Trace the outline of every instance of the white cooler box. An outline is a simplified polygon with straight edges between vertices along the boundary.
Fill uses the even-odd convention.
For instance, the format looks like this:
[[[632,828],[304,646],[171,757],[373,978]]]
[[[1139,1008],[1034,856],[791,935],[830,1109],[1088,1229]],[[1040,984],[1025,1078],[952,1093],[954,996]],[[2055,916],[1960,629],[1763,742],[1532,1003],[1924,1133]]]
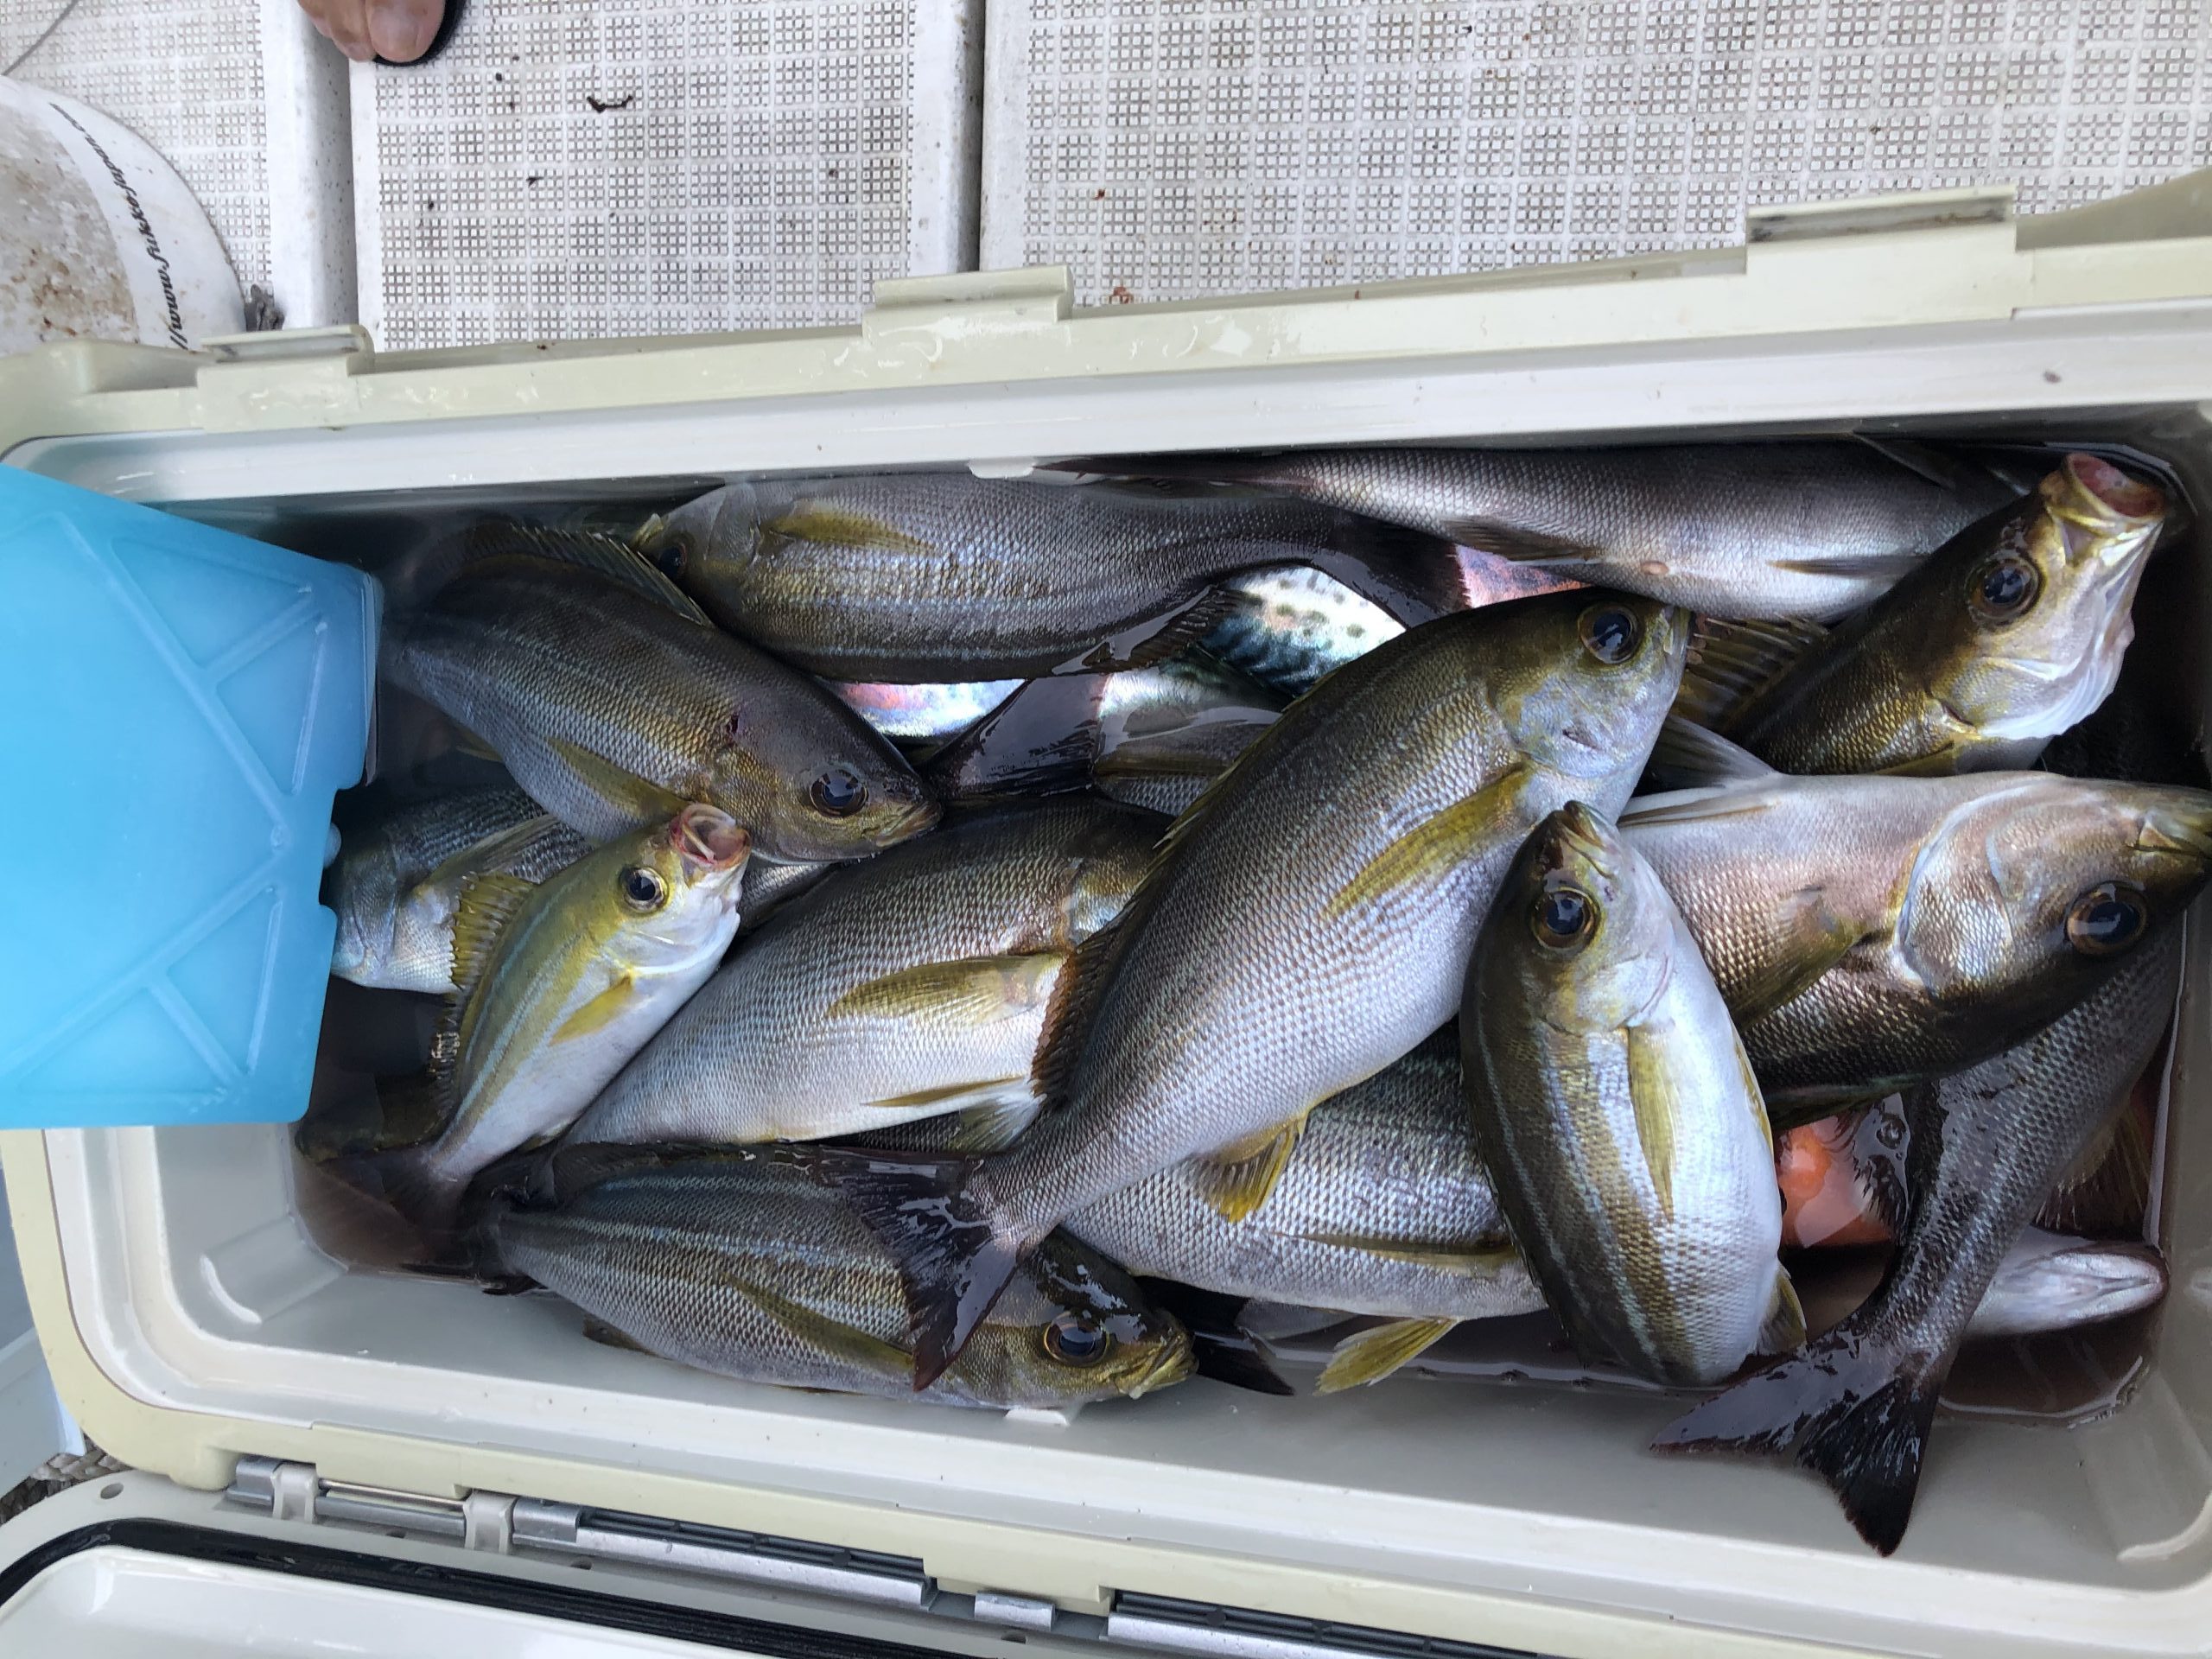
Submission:
[[[542,1298],[488,1299],[464,1284],[348,1270],[314,1245],[295,1211],[292,1157],[280,1126],[12,1134],[4,1171],[37,1325],[61,1395],[92,1438],[150,1476],[81,1490],[10,1528],[0,1651],[64,1651],[6,1639],[110,1618],[73,1651],[234,1652],[276,1605],[378,1654],[445,1618],[413,1650],[568,1652],[613,1629],[765,1652],[1154,1649],[1251,1659],[1354,1654],[2181,1654],[2212,1650],[2212,1108],[2202,929],[2195,933],[2160,1212],[2173,1283],[2145,1365],[2117,1412],[2071,1430],[1952,1416],[1939,1427],[1904,1548],[1876,1558],[1811,1478],[1775,1466],[1659,1459],[1643,1447],[1678,1405],[1632,1393],[1409,1377],[1335,1398],[1268,1399],[1205,1382],[1056,1421],[753,1388],[577,1339],[575,1318]],[[902,467],[1016,471],[1032,456],[1185,448],[1383,442],[1575,442],[1862,429],[2127,442],[2169,460],[2200,505],[2212,500],[2212,175],[2094,208],[2017,221],[2002,191],[1891,199],[1758,215],[1743,250],[1282,296],[1074,312],[1058,270],[887,283],[859,327],[695,342],[653,340],[379,355],[357,329],[249,338],[201,356],[80,344],[0,365],[0,454],[11,464],[154,503],[267,502],[307,516],[463,490],[486,502],[555,483]],[[2211,556],[2200,541],[2193,602],[2144,620],[2143,642],[2212,718]],[[157,1611],[239,1585],[259,1586],[232,1618]],[[439,1606],[391,1613],[410,1582]],[[534,1647],[552,1617],[582,1622]]]

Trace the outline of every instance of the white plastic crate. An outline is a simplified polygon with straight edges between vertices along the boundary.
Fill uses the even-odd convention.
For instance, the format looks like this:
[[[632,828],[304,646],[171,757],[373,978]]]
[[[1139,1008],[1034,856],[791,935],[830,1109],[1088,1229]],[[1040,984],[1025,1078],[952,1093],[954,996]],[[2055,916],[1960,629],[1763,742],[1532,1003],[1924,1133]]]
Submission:
[[[433,346],[516,339],[601,338],[849,321],[880,278],[964,270],[973,264],[980,44],[969,0],[472,0],[446,53],[423,68],[354,67],[353,86],[361,319],[381,346]]]
[[[219,234],[243,290],[257,285],[270,294],[291,326],[318,326],[353,320],[355,293],[344,60],[313,30],[295,0],[80,0],[14,72],[14,78],[79,99],[139,134],[176,168]],[[0,0],[0,67],[16,60],[61,13],[65,0]]]
[[[982,257],[986,267],[1068,264],[1080,302],[1155,301],[1707,247],[1733,241],[1750,205],[1998,183],[2017,184],[2024,212],[2072,207],[2212,163],[2212,13],[2198,0],[989,0]]]

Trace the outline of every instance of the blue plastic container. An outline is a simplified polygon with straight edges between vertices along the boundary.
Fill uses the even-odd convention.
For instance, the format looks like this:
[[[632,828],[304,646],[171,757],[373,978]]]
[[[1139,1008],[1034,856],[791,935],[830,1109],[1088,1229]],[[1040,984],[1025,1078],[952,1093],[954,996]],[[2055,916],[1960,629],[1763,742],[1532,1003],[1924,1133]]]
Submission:
[[[0,466],[0,1128],[295,1120],[307,1105],[336,924],[317,900],[335,791],[360,780],[369,739],[380,594],[365,574]]]

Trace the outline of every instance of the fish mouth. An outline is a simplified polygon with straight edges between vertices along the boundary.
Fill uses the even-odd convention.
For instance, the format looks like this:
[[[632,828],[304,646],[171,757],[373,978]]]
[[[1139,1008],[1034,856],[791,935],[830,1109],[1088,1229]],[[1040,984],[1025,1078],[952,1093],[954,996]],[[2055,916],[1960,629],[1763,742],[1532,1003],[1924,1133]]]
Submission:
[[[2164,493],[2152,484],[2134,478],[2098,456],[2074,452],[2065,457],[2061,468],[2072,489],[2067,493],[2075,498],[2064,505],[2078,512],[2085,508],[2099,520],[2149,521],[2163,516],[2166,505]]]
[[[671,844],[687,863],[705,871],[728,870],[741,863],[752,851],[752,839],[748,832],[721,809],[702,804],[686,805],[671,823]]]
[[[1187,1334],[1178,1332],[1179,1339],[1165,1344],[1146,1371],[1123,1390],[1128,1398],[1137,1399],[1150,1392],[1187,1380],[1197,1371],[1197,1356]]]

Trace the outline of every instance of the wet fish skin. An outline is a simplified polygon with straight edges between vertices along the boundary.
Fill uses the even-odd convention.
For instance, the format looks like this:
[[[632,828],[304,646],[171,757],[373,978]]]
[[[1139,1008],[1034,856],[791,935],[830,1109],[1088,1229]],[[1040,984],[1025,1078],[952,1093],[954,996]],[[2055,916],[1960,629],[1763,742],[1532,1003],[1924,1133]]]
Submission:
[[[1321,1103],[1269,1197],[1245,1220],[1228,1222],[1207,1199],[1202,1173],[1185,1165],[1160,1172],[1074,1213],[1064,1229],[1135,1273],[1238,1297],[1397,1319],[1462,1319],[1529,1313],[1543,1306],[1542,1298],[1511,1246],[1466,1120],[1456,1033],[1449,1031],[1383,1071]]]
[[[550,815],[518,787],[494,785],[455,792],[392,811],[346,837],[330,877],[329,906],[339,918],[332,973],[362,986],[436,994],[451,992],[452,919],[462,882],[472,874],[492,871],[538,882],[589,852],[592,844]]]
[[[1803,442],[1630,447],[1598,450],[1389,448],[1304,451],[1256,457],[1207,455],[1087,460],[1071,466],[1140,475],[1214,479],[1262,486],[1418,529],[1560,575],[1731,618],[1834,618],[1868,602],[1951,535],[2001,505],[2017,493],[2007,482],[1967,465],[1939,484],[1860,442]]]
[[[1452,1014],[1482,906],[1529,827],[1567,798],[1592,798],[1617,809],[1640,769],[1680,674],[1688,628],[1680,613],[1632,596],[1572,593],[1457,614],[1414,630],[1332,675],[1279,719],[1183,820],[1092,970],[1102,975],[1053,1111],[1012,1152],[969,1172],[869,1157],[840,1176],[915,1277],[920,1375],[947,1359],[1023,1249],[1073,1212],[1143,1177],[1203,1154],[1249,1153],[1249,1167],[1221,1173],[1224,1211],[1249,1208],[1309,1108],[1399,1058]]]
[[[1917,1091],[1910,1103],[1910,1218],[1885,1281],[1865,1305],[1798,1354],[1771,1363],[1670,1425],[1653,1443],[1660,1451],[1785,1455],[1828,1482],[1859,1535],[1883,1555],[1894,1552],[1906,1532],[1936,1404],[1953,1360],[1999,1268],[2068,1163],[2125,1094],[2160,1041],[2178,988],[2182,957],[2179,935],[2171,931],[2126,962],[2088,999],[2019,1046],[1980,1065]]]
[[[1195,639],[1218,608],[1208,597],[1215,583],[1244,570],[1289,563],[1321,564],[1414,623],[1461,605],[1456,563],[1442,544],[1321,508],[1253,493],[1202,491],[1175,494],[1115,486],[1068,486],[941,472],[732,483],[669,513],[652,550],[659,564],[717,619],[788,661],[837,682],[972,682],[1134,666]]]
[[[1784,1128],[1991,1058],[2082,1000],[2183,911],[2212,872],[2212,793],[2171,786],[2077,781],[2040,772],[1987,772],[1953,778],[1767,777],[1637,800],[1622,817],[1629,840],[1673,893],[1731,1007],[1777,1127]],[[2078,904],[2108,882],[2126,889],[2144,923],[2134,944],[2098,952],[2070,937],[2067,919]]]
[[[932,827],[940,810],[896,751],[822,686],[746,643],[673,611],[590,569],[523,553],[481,556],[412,614],[397,620],[385,655],[387,677],[486,739],[533,798],[596,842],[665,817],[687,799],[710,802],[749,828],[766,857],[791,862],[864,856]]]
[[[1569,803],[1533,830],[1491,909],[1467,971],[1461,1028],[1466,1090],[1478,1147],[1515,1240],[1586,1361],[1609,1359],[1655,1382],[1695,1385],[1718,1382],[1761,1344],[1802,1338],[1803,1318],[1777,1258],[1782,1218],[1770,1134],[1751,1069],[1688,928],[1654,871],[1613,825],[1580,803]]]
[[[408,1217],[435,1236],[449,1226],[469,1181],[513,1147],[560,1133],[715,971],[737,930],[737,903],[751,843],[745,831],[718,809],[693,804],[662,827],[630,833],[533,888],[511,878],[478,876],[465,892],[456,927],[455,978],[462,987],[447,1035],[452,1055],[440,1084],[449,1109],[444,1128],[421,1145],[367,1158],[367,1172]]]
[[[1230,609],[1202,642],[1208,652],[1287,696],[1302,696],[1329,673],[1404,632],[1404,626],[1386,611],[1322,571],[1302,566],[1287,566],[1238,575],[1222,585],[1230,597]]]
[[[2046,741],[2092,713],[2113,689],[2133,630],[2130,607],[2165,518],[2161,493],[2091,455],[2072,454],[2023,500],[1961,532],[1882,597],[1801,653],[1718,728],[1777,767],[1790,772],[1964,772],[2031,766]],[[1997,583],[2016,584],[2025,594],[2018,605],[1992,606],[1987,593]]]
[[[1151,858],[1163,822],[1154,815],[1084,798],[956,814],[938,833],[853,868],[775,915],[613,1080],[574,1127],[572,1142],[754,1141],[823,1139],[952,1112],[973,1113],[980,1130],[1025,1122],[1038,1103],[1031,1071],[1047,1006],[1071,950],[1116,914]]]
[[[1999,1339],[2081,1328],[2112,1320],[2156,1305],[2165,1294],[2169,1279],[2163,1256],[2155,1247],[2139,1243],[2072,1238],[2029,1227],[2003,1258],[1967,1325],[1965,1340]]]
[[[560,1196],[551,1204],[505,1194],[492,1200],[475,1234],[481,1266],[494,1277],[522,1277],[556,1292],[632,1344],[666,1358],[746,1381],[982,1408],[1049,1408],[1153,1391],[1188,1377],[1193,1367],[1189,1337],[1172,1317],[1151,1306],[1121,1270],[1065,1237],[1048,1241],[958,1363],[924,1393],[912,1393],[910,1357],[899,1347],[906,1311],[895,1267],[836,1192],[811,1173],[804,1148],[728,1148],[709,1156],[643,1155],[609,1164],[588,1147],[584,1180],[562,1179],[575,1154],[556,1154],[549,1182]],[[1046,1331],[1063,1354],[1072,1353],[1065,1332],[1104,1350],[1087,1364],[1054,1357]]]

